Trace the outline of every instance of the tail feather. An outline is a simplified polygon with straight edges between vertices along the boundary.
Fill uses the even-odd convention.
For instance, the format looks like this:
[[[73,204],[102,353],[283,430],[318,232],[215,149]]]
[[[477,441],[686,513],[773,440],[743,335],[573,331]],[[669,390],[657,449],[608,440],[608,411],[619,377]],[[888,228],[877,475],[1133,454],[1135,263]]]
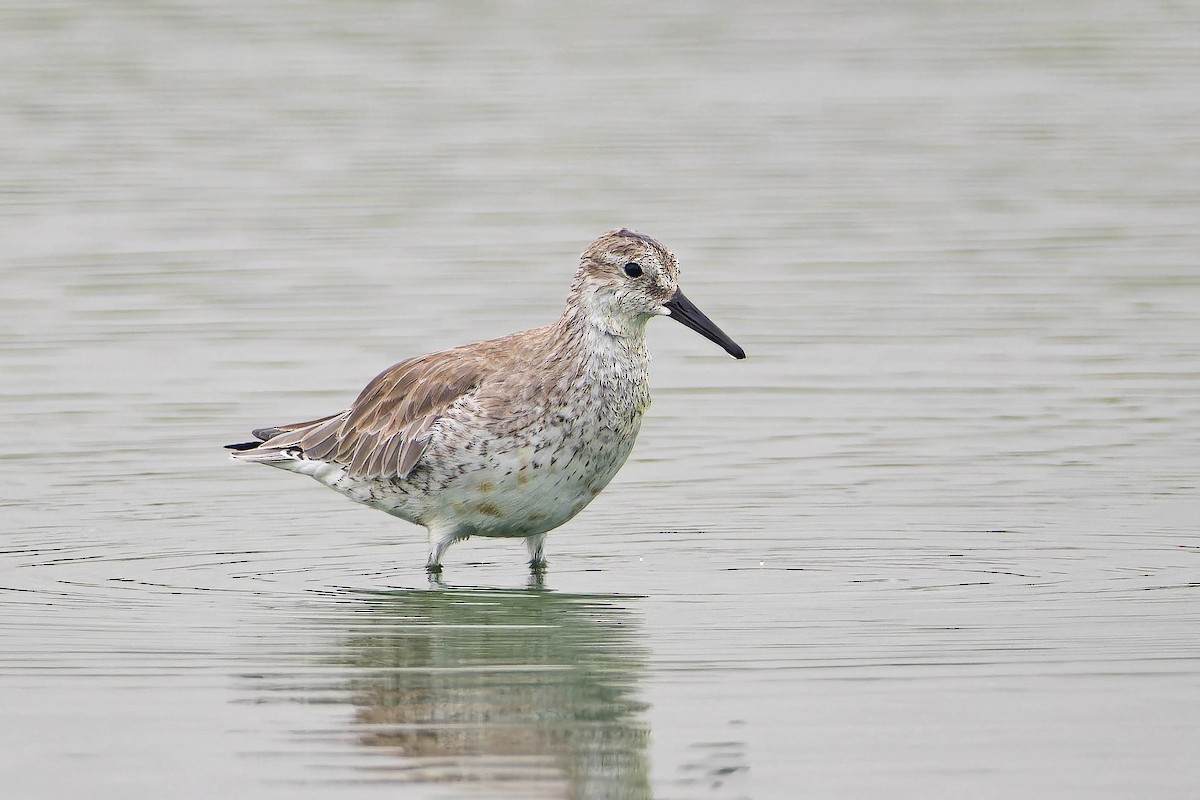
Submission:
[[[324,466],[321,461],[307,459],[299,443],[310,429],[321,425],[342,416],[344,411],[315,420],[256,429],[251,432],[259,440],[225,445],[225,449],[232,450],[231,457],[236,460],[260,463],[283,469],[310,474]]]

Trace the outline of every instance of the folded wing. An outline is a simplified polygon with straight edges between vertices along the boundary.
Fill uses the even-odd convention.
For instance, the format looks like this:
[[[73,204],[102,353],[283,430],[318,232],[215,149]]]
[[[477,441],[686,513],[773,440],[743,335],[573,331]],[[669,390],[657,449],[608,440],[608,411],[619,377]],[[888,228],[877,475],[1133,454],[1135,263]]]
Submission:
[[[257,447],[237,453],[239,457],[268,461],[271,455],[290,453],[294,457],[344,465],[351,477],[382,479],[407,477],[418,462],[433,435],[435,423],[453,403],[476,389],[487,371],[487,363],[480,353],[461,348],[427,355],[398,363],[376,377],[364,389],[351,407],[342,413],[310,422],[259,429],[253,434],[264,441]]]

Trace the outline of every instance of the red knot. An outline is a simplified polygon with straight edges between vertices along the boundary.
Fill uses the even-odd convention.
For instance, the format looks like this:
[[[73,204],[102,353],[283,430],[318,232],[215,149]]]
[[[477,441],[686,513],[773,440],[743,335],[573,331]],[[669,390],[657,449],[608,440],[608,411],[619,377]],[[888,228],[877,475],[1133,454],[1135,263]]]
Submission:
[[[628,458],[650,402],[645,329],[654,316],[670,316],[724,348],[733,358],[744,359],[745,352],[679,291],[679,267],[675,256],[653,238],[625,229],[607,232],[584,250],[562,316],[550,325],[401,361],[371,380],[348,409],[320,419],[253,430],[257,441],[228,445],[235,460],[260,463],[310,476],[354,500],[429,529],[428,572],[440,572],[443,553],[450,544],[472,536],[524,538],[533,571],[545,570],[544,534],[573,518],[601,492]]]

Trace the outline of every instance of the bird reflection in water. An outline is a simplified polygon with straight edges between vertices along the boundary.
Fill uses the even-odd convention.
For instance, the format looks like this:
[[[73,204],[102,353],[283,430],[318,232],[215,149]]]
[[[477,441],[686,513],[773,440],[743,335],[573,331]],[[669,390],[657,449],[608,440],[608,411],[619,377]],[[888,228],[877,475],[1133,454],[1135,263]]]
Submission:
[[[651,797],[647,752],[649,732],[636,688],[646,664],[638,617],[627,608],[632,598],[564,595],[535,587],[525,591],[436,588],[357,595],[352,637],[343,652],[353,673],[351,690],[361,742],[368,747],[392,749],[401,759],[392,778],[409,781],[467,781],[515,796],[541,796],[574,798]]]

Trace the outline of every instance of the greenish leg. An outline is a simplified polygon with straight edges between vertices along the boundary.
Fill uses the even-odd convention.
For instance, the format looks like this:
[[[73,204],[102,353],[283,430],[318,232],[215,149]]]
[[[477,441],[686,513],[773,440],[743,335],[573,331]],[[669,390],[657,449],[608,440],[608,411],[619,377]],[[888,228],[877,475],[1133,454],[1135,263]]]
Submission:
[[[459,535],[455,532],[435,532],[432,528],[429,532],[430,547],[425,570],[432,575],[442,574],[441,558],[447,548],[455,542],[467,537]]]
[[[544,547],[545,533],[526,537],[525,542],[530,556],[529,565],[532,572],[538,574],[545,573],[547,566],[547,562],[544,556]]]

